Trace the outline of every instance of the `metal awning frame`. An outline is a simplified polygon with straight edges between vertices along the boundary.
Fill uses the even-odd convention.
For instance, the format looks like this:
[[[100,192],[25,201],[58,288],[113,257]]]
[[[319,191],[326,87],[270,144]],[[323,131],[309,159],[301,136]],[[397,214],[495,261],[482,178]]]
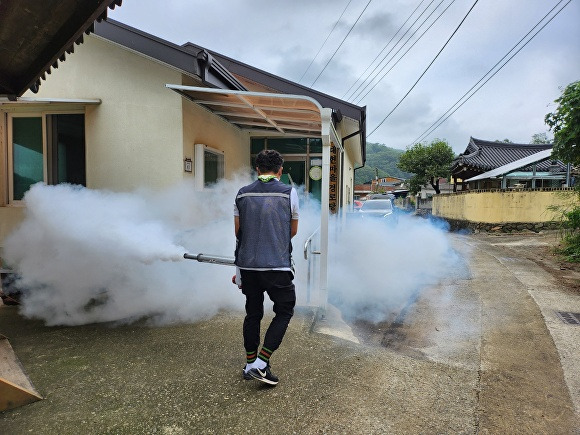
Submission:
[[[92,105],[96,105],[101,104],[102,100],[100,99],[75,99],[53,98],[40,98],[20,97],[15,100],[11,100],[3,98],[0,98],[0,107],[22,107],[32,105],[50,105],[71,104]]]
[[[314,99],[309,96],[206,88],[171,84],[166,84],[167,87],[193,103],[199,104],[237,127],[256,135],[271,134],[275,136],[316,136],[322,138],[322,170],[320,240],[319,306],[324,316],[328,300],[328,265],[329,223],[330,213],[329,209],[330,163],[331,145],[336,146],[343,154],[344,148],[332,121],[332,108],[324,108]],[[227,107],[229,110],[212,110],[212,107]],[[261,122],[247,122],[253,118],[262,118]],[[285,113],[282,120],[276,113]],[[317,128],[305,127],[316,123]],[[285,121],[295,124],[284,124],[279,121]],[[206,96],[202,99],[194,96]],[[267,100],[268,104],[259,104]]]
[[[308,96],[221,89],[202,87],[167,84],[166,86],[194,103],[202,106],[216,115],[243,130],[271,130],[283,135],[319,135],[321,130],[321,122],[320,115],[322,108],[318,102],[312,98]]]
[[[25,113],[40,112],[44,112],[75,111],[82,111],[88,106],[100,105],[103,102],[99,99],[59,99],[18,97],[15,101],[0,97],[0,111],[8,113],[15,113],[20,112]]]

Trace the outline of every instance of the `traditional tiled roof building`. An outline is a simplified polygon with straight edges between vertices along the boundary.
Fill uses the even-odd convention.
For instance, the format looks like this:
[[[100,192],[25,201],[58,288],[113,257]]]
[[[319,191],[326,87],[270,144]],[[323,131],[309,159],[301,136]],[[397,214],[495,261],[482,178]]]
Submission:
[[[456,185],[460,179],[459,185],[463,184],[464,189],[467,187],[465,181],[469,179],[520,160],[547,150],[551,150],[554,144],[520,144],[489,141],[478,139],[471,137],[469,142],[464,152],[459,155],[452,163],[451,168],[452,176]],[[516,168],[521,171],[553,172],[556,164],[558,172],[566,172],[566,165],[560,161],[552,161],[549,156],[533,163],[534,169],[530,163],[529,167]]]

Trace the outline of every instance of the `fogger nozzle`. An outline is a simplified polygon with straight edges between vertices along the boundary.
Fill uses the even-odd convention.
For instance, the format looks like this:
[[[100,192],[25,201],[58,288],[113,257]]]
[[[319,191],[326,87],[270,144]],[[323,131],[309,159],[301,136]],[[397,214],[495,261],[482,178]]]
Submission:
[[[203,262],[224,265],[235,266],[235,261],[234,257],[229,257],[201,254],[202,253],[195,255],[186,253],[182,256],[186,259],[195,260],[199,262]]]

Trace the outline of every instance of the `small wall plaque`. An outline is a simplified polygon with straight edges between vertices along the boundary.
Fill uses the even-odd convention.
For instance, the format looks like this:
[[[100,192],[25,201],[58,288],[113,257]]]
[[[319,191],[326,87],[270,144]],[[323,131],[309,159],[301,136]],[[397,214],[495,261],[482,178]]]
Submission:
[[[184,171],[187,172],[191,173],[192,171],[192,161],[190,158],[186,158],[184,161]]]

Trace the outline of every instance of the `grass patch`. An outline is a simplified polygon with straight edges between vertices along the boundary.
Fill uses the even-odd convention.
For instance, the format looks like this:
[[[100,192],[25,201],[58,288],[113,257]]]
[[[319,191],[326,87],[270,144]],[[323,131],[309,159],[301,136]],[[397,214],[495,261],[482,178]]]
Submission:
[[[566,261],[576,263],[580,262],[580,232],[576,230],[576,232],[572,234],[568,234],[563,237],[561,244],[557,249],[556,247],[556,252],[564,257]]]

